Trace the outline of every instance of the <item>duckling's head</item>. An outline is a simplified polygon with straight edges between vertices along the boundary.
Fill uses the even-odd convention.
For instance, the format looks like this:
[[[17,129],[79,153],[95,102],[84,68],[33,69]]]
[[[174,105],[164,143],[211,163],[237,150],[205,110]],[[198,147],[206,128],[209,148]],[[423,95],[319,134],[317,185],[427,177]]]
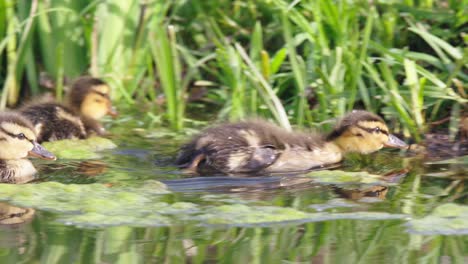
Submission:
[[[86,76],[87,77],[82,77],[76,80],[72,86],[69,98],[71,106],[77,110],[83,115],[89,118],[95,119],[99,119],[108,114],[115,117],[118,113],[113,109],[110,97],[110,87],[103,81],[97,78],[90,77]]]
[[[0,159],[6,160],[21,159],[28,156],[32,156],[44,159],[55,160],[56,158],[53,154],[49,152],[36,141],[36,136],[32,124],[20,115],[13,113],[0,113]]]
[[[389,130],[382,118],[369,112],[360,110],[354,110],[354,111],[345,116],[336,126],[332,132],[327,136],[327,141],[332,141],[344,152],[356,152],[364,154],[370,153],[378,150],[384,147],[402,148],[407,147],[406,143],[389,133]]]

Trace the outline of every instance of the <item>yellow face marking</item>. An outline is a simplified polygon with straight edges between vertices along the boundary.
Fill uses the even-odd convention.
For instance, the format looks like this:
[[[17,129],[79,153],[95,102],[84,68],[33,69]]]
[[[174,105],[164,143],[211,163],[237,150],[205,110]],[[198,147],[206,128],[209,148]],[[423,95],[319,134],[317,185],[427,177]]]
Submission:
[[[344,152],[356,152],[366,154],[371,153],[378,150],[382,148],[387,141],[388,143],[388,129],[386,125],[380,122],[372,121],[361,121],[355,125],[350,127],[341,135],[334,141]]]
[[[81,109],[80,110],[82,114],[88,117],[95,119],[100,119],[106,115],[109,111],[112,105],[111,101],[106,97],[100,94],[96,93],[91,93],[87,95],[86,96],[81,105]]]
[[[110,93],[110,87],[108,85],[102,84],[104,85],[97,85],[92,87],[93,90],[99,93],[109,95]]]
[[[34,140],[37,138],[36,137],[33,131],[32,131],[28,128],[21,126],[15,123],[4,123],[1,125],[2,129],[3,129],[7,132],[14,135],[18,135],[22,133],[28,140]]]

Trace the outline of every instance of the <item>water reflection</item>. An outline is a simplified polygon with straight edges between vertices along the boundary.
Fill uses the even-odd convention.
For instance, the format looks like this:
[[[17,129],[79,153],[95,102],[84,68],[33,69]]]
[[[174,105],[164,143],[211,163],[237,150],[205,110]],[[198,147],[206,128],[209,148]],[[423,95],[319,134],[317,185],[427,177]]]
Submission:
[[[103,229],[78,229],[47,222],[47,216],[40,215],[36,226],[27,233],[16,233],[0,229],[0,236],[13,235],[8,243],[2,239],[0,246],[0,263],[34,262],[51,263],[304,263],[400,263],[403,258],[412,263],[423,257],[428,263],[439,263],[446,258],[449,263],[458,260],[464,262],[468,253],[468,248],[462,246],[468,242],[467,237],[452,237],[412,235],[404,232],[404,227],[394,220],[378,221],[341,220],[284,226],[272,228],[249,228],[233,227],[212,229],[188,225],[156,228],[115,227]]]
[[[34,218],[35,210],[31,208],[22,208],[14,206],[12,206],[6,203],[0,203],[0,225],[9,225],[22,224],[30,221]]]
[[[37,241],[36,237],[37,235],[32,228],[31,223],[33,221],[35,214],[35,210],[31,208],[21,208],[4,203],[0,203],[0,253],[0,263],[18,263],[18,260],[32,259],[34,255],[34,252],[37,248]]]
[[[185,222],[174,215],[175,220],[169,227],[147,228],[125,226],[98,228],[71,226],[55,222],[62,215],[38,211],[33,220],[27,220],[22,224],[10,225],[0,229],[0,263],[38,262],[47,263],[158,263],[296,263],[300,262],[335,263],[398,263],[404,260],[412,264],[422,257],[428,262],[437,263],[446,258],[453,261],[466,262],[468,238],[460,236],[423,236],[408,233],[404,220],[331,220],[301,224],[293,223],[282,223],[272,227],[266,227],[200,226],[199,221]],[[427,204],[434,205],[447,197],[466,202],[466,188],[462,181],[451,189],[458,190],[459,196],[455,196],[443,189],[451,183],[449,179],[436,179],[426,177],[428,168],[423,163],[415,164],[410,174],[398,173],[401,168],[407,167],[407,160],[383,153],[355,161],[349,158],[340,170],[367,171],[383,175],[389,171],[398,170],[395,174],[385,175],[388,185],[350,184],[334,184],[316,183],[313,179],[299,175],[289,175],[241,178],[222,176],[185,178],[166,162],[172,157],[173,144],[166,147],[160,144],[147,150],[152,141],[144,139],[139,142],[125,140],[126,144],[135,144],[104,155],[102,160],[89,162],[61,160],[43,167],[42,179],[67,183],[117,182],[123,184],[141,184],[145,179],[162,180],[174,192],[161,197],[162,201],[172,204],[178,202],[191,202],[206,208],[212,205],[236,204],[240,203],[294,208],[307,212],[378,212],[401,213],[404,206],[410,212],[416,212],[413,217],[421,217],[429,212]],[[364,199],[376,199],[378,203],[360,203]],[[443,195],[433,195],[439,188],[444,191]],[[448,165],[437,165],[446,170]],[[6,215],[21,215],[21,212]],[[11,229],[13,225],[21,228]]]
[[[342,197],[347,199],[356,200],[361,200],[364,198],[376,198],[381,200],[385,199],[388,192],[388,187],[386,186],[373,186],[368,188],[360,189],[355,189],[349,190],[344,188],[340,188],[335,186],[334,191]]]
[[[105,162],[98,160],[88,160],[90,161],[86,161],[80,162],[77,169],[79,173],[90,177],[97,176],[104,173],[108,170],[108,166]]]
[[[334,186],[333,189],[337,194],[344,198],[356,201],[364,201],[365,198],[368,201],[373,201],[373,199],[383,200],[386,199],[387,194],[389,190],[388,186],[379,185],[375,186],[366,186],[366,185],[360,188],[352,189],[345,188],[338,186]],[[408,174],[409,170],[402,170],[388,173],[382,176],[383,181],[390,183],[398,183]]]

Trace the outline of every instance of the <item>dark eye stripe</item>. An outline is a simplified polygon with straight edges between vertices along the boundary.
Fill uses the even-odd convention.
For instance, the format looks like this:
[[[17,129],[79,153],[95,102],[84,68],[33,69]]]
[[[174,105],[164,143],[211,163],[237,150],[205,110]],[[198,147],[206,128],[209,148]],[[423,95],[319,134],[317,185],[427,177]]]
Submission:
[[[355,126],[369,133],[373,133],[377,132],[378,133],[380,132],[388,136],[388,131],[385,131],[385,130],[378,128],[381,130],[375,130],[374,128],[370,128],[364,127],[360,125],[357,125]]]
[[[94,89],[94,93],[95,93],[107,99],[110,99],[109,94],[100,92],[95,90]]]
[[[0,128],[0,132],[1,131],[6,134],[10,136],[11,137],[22,139],[20,137],[21,134],[23,134],[24,138],[24,139],[29,141],[32,142],[34,141],[32,140],[31,140],[25,136],[24,135],[23,133],[18,134],[18,135],[11,133],[2,128]]]

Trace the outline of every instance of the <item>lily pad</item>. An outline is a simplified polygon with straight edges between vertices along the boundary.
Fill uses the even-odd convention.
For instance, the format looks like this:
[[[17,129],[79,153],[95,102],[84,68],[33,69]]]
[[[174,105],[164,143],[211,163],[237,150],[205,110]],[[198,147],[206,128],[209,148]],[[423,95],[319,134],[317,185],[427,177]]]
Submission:
[[[45,148],[57,156],[57,158],[64,159],[95,159],[101,157],[97,152],[104,150],[116,148],[118,146],[110,140],[105,138],[99,137],[92,137],[87,139],[81,140],[69,139],[65,140],[61,140],[50,142],[46,142],[42,143]]]
[[[465,219],[468,219],[468,206],[464,205],[460,205],[452,203],[448,203],[437,207],[434,210],[431,214],[425,217],[419,219],[415,219],[411,220],[408,224],[410,232],[421,234],[430,235],[440,234],[449,235],[464,235],[468,234],[468,221]]]

